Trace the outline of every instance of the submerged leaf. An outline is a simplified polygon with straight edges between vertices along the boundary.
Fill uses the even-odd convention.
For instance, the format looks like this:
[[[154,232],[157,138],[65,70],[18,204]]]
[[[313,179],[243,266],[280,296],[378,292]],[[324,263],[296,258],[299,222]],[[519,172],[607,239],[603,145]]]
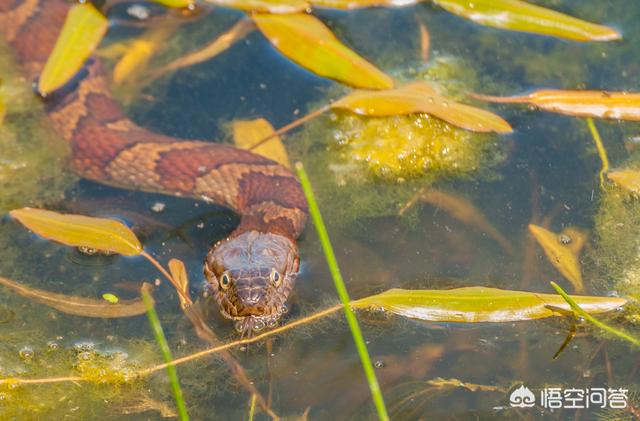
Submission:
[[[125,225],[119,221],[109,219],[89,217],[80,215],[64,214],[46,210],[30,208],[24,208],[11,211],[10,215],[35,233],[50,240],[56,241],[69,246],[82,247],[131,256],[141,254],[142,246],[133,232]]]
[[[146,310],[144,304],[141,299],[127,300],[118,300],[118,302],[114,303],[103,300],[72,296],[65,295],[28,287],[13,281],[6,278],[0,277],[0,285],[7,287],[22,296],[65,313],[80,316],[102,318],[110,318],[129,317],[144,314]]]
[[[238,120],[233,122],[232,126],[234,142],[240,149],[250,149],[255,153],[262,155],[291,169],[291,165],[286,151],[279,136],[274,135],[275,132],[273,127],[266,119],[260,118],[255,120]],[[259,143],[265,138],[269,138],[269,140],[252,149],[253,146]]]
[[[580,253],[586,242],[586,234],[579,230],[570,227],[557,234],[536,225],[530,224],[529,230],[543,249],[547,257],[552,264],[565,278],[571,282],[577,292],[582,292],[584,289],[579,258]]]
[[[578,41],[607,41],[620,39],[621,35],[613,29],[608,27],[591,23],[545,8],[517,0],[431,0],[437,5],[450,12],[468,19],[480,24],[510,30],[548,35]]]
[[[610,119],[640,121],[640,93],[579,90],[539,90],[525,96],[502,97],[474,94],[475,98],[498,103],[525,103],[533,105],[543,110],[572,116],[591,117]]]
[[[172,71],[197,64],[211,59],[230,48],[233,44],[244,38],[255,29],[253,23],[246,19],[242,19],[230,29],[202,48],[194,52],[181,57],[175,60],[158,70],[153,77],[158,77]]]
[[[92,54],[104,36],[108,28],[107,18],[94,7],[91,3],[77,4],[71,7],[67,16],[61,32],[40,76],[38,83],[39,94],[46,95],[61,87],[74,77],[81,69],[85,62]]]
[[[391,289],[379,294],[351,302],[352,307],[362,309],[382,309],[401,316],[428,321],[473,323],[480,322],[506,322],[530,320],[560,315],[551,308],[571,309],[563,298],[555,294],[546,294],[531,292],[506,290],[479,286],[444,290],[415,290]],[[600,313],[614,310],[622,306],[628,301],[624,298],[614,297],[574,296],[575,301],[588,313]]]
[[[309,14],[299,13],[286,15],[254,14],[253,18],[258,27],[275,48],[290,59],[305,68],[321,76],[333,79],[351,86],[368,89],[388,89],[393,87],[393,79],[341,43],[329,29],[320,20]]]
[[[441,191],[434,189],[427,189],[420,193],[419,197],[422,202],[427,203],[448,213],[455,218],[468,225],[469,225],[486,234],[497,242],[507,253],[511,254],[513,249],[510,243],[486,218],[471,202],[463,198]]]
[[[346,109],[357,114],[375,117],[421,113],[430,114],[449,123],[468,130],[480,132],[512,132],[511,126],[499,116],[488,111],[453,101],[440,95],[429,84],[422,82],[413,82],[397,88],[379,91],[357,90],[343,97],[331,104],[331,108],[341,108]]]
[[[640,171],[629,169],[621,170],[611,171],[607,173],[607,177],[618,185],[635,194],[640,194]]]
[[[169,261],[168,265],[171,275],[175,282],[174,286],[175,286],[177,290],[180,303],[182,309],[184,309],[193,303],[192,302],[188,291],[189,287],[189,283],[187,274],[185,266],[183,262],[178,259],[173,258]]]
[[[113,80],[115,84],[120,85],[127,81],[133,80],[133,83],[137,83],[136,79],[140,77],[145,71],[152,57],[161,49],[165,47],[168,40],[172,35],[177,27],[175,23],[167,22],[166,24],[155,26],[148,30],[141,36],[131,42],[125,52],[115,65],[113,72]]]

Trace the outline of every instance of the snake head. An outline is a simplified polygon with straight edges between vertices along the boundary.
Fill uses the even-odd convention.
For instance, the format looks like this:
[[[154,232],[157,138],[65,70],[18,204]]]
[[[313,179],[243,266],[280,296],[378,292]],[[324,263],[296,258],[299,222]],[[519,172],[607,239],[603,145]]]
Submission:
[[[299,266],[298,250],[295,242],[288,238],[277,234],[248,231],[237,236],[220,241],[210,251],[205,259],[204,270],[210,292],[224,317],[236,321],[236,328],[244,335],[249,335],[266,327],[273,327],[287,310],[286,302],[295,283]]]

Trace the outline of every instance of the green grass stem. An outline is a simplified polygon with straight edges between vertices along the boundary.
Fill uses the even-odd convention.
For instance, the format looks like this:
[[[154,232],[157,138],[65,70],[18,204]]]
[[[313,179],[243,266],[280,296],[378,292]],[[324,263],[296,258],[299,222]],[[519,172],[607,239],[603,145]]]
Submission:
[[[384,401],[364,339],[354,312],[350,305],[350,299],[345,285],[323,220],[314,196],[312,188],[302,163],[298,162],[295,167],[307,200],[311,217],[313,221],[319,238],[338,294],[344,308],[345,316],[355,343],[373,399],[378,415],[380,420],[389,420],[389,418]]]
[[[173,358],[158,317],[153,304],[153,301],[148,291],[142,289],[142,296],[153,333],[158,343],[165,362],[170,364],[166,367],[176,404],[180,421],[188,421],[189,417],[186,408],[175,365],[171,364]]]
[[[554,282],[551,282],[552,287],[561,295],[575,313],[597,327],[637,346],[640,346],[640,340],[630,335],[623,331],[614,328],[600,321],[592,316],[581,308],[559,285]]]

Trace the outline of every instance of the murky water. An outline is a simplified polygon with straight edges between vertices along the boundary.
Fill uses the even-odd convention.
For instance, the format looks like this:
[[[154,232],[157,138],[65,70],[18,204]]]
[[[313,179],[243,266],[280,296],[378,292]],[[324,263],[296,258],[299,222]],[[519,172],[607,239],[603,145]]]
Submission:
[[[589,231],[591,239],[581,258],[587,294],[613,295],[622,272],[634,271],[636,219],[640,205],[601,190],[598,178],[600,163],[585,121],[512,106],[492,107],[514,126],[513,135],[471,139],[488,145],[472,170],[441,170],[404,178],[375,176],[361,164],[356,171],[340,171],[340,165],[354,165],[344,148],[348,132],[372,130],[342,117],[323,116],[284,139],[292,159],[306,163],[351,296],[356,299],[392,288],[440,289],[473,285],[552,292],[549,281],[556,280],[571,290],[528,235],[527,224],[547,222],[555,233],[573,225]],[[572,326],[568,318],[500,324],[425,323],[377,314],[361,314],[360,321],[392,419],[414,420],[541,419],[561,420],[634,419],[631,410],[510,408],[509,393],[522,383],[538,394],[545,388],[628,388],[628,406],[640,408],[639,350],[581,324],[573,340],[555,361],[553,357]],[[399,79],[425,75],[455,93],[473,91],[491,94],[517,94],[539,88],[638,90],[640,43],[640,8],[634,1],[548,1],[539,4],[623,30],[624,42],[583,44],[480,27],[427,4],[392,10],[376,9],[345,13],[321,10],[317,14],[343,41]],[[267,118],[276,128],[340,95],[344,88],[304,71],[278,54],[256,31],[222,55],[141,88],[127,109],[137,123],[169,135],[206,139],[228,139],[228,123],[234,119]],[[186,262],[194,296],[200,292],[203,259],[209,246],[233,230],[239,219],[228,210],[198,202],[106,187],[66,175],[63,164],[51,169],[51,159],[40,157],[13,167],[0,155],[3,185],[15,187],[0,202],[8,209],[32,204],[70,212],[122,218],[136,228],[147,250],[164,262],[173,256]],[[309,408],[309,419],[376,419],[369,392],[349,330],[340,312],[262,343],[231,351],[279,416],[300,416]],[[0,301],[0,377],[47,377],[102,370],[120,373],[159,364],[161,358],[145,317],[115,320],[86,319],[59,313],[3,290]],[[35,237],[6,217],[0,223],[0,275],[49,291],[93,297],[112,292],[123,298],[135,297],[140,283],[158,278],[155,269],[141,258],[89,256]],[[76,382],[0,389],[0,416],[4,419],[158,419],[174,405],[164,371],[143,382],[94,385]],[[221,360],[208,356],[178,367],[191,419],[248,419],[251,398]],[[286,322],[338,303],[314,228],[310,223],[300,242],[303,268]],[[424,186],[451,193],[472,203],[513,246],[510,254],[487,234],[428,204],[417,203],[401,217],[397,211]],[[163,285],[154,292],[160,317],[175,357],[205,348],[180,310],[175,292]],[[228,29],[242,14],[220,10],[181,26],[163,54],[174,57]],[[15,163],[42,147],[43,131],[35,117],[24,114],[0,136]],[[596,121],[614,168],[639,159],[630,146],[639,124]],[[429,64],[420,63],[419,21],[427,25],[432,38]],[[46,162],[49,188],[27,188],[34,173],[23,169]],[[224,342],[237,338],[232,326],[212,312],[209,323]],[[140,29],[115,27],[104,47],[139,35]],[[630,316],[608,319],[638,335]],[[618,218],[628,224],[622,231],[612,231]],[[152,210],[157,203],[165,204],[161,213]]]

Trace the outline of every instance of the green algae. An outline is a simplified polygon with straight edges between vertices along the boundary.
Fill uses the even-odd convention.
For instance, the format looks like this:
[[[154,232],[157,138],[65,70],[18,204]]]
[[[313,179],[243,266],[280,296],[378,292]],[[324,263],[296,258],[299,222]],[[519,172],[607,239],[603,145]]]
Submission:
[[[5,120],[0,126],[0,149],[2,153],[0,157],[0,212],[23,206],[36,206],[49,201],[61,199],[65,191],[76,181],[66,168],[66,164],[69,153],[68,143],[55,135],[47,124],[42,103],[38,100],[27,83],[13,64],[8,51],[4,46],[0,46],[0,72],[2,79],[0,86],[0,96],[7,105]]]
[[[445,181],[495,178],[494,168],[505,159],[504,139],[494,134],[475,133],[455,127],[439,119],[424,114],[384,117],[365,117],[342,111],[337,111],[308,122],[288,143],[292,155],[303,160],[312,180],[317,180],[319,201],[333,203],[327,210],[330,219],[334,219],[343,225],[370,218],[397,215],[400,207],[422,187]],[[421,80],[430,82],[445,95],[457,100],[473,88],[476,78],[474,72],[461,60],[443,56],[429,65],[418,63],[392,75],[399,81]],[[327,97],[334,98],[344,93],[344,88],[329,89]],[[408,212],[406,221],[413,221],[412,213]],[[450,80],[463,80],[470,85],[465,85]]]

